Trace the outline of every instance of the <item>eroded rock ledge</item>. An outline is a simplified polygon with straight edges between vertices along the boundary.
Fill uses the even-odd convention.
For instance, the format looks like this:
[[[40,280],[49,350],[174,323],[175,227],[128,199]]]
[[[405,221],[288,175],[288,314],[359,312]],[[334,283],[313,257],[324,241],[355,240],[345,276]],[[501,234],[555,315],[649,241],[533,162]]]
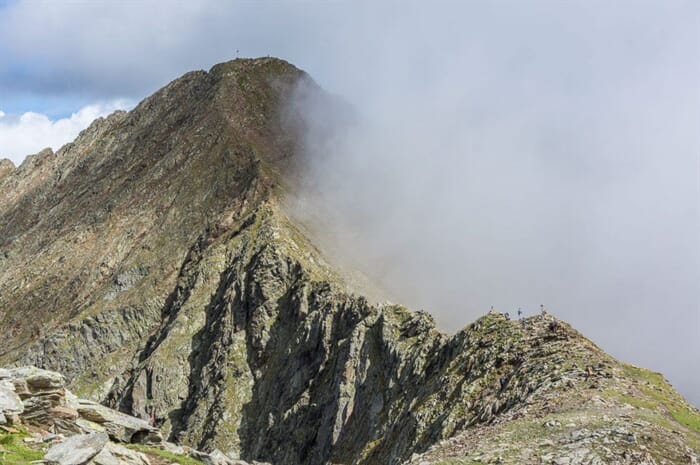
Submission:
[[[0,369],[0,431],[9,443],[21,440],[27,449],[43,455],[43,459],[32,461],[55,465],[158,465],[164,463],[202,463],[206,465],[248,465],[245,461],[235,460],[216,450],[206,453],[164,441],[161,432],[144,420],[130,416],[85,399],[80,399],[66,389],[64,377],[58,373],[33,367]],[[0,457],[9,452],[0,446]],[[179,462],[188,458],[190,462]]]

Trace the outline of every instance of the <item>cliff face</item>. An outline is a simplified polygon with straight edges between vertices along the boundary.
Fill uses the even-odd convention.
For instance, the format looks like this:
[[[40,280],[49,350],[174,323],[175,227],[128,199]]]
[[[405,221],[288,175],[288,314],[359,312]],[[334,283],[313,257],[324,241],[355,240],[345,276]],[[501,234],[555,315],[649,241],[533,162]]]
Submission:
[[[0,363],[30,364],[63,372],[75,392],[151,422],[170,440],[207,451],[218,449],[231,456],[280,464],[398,464],[413,458],[418,463],[473,463],[465,457],[479,450],[477,459],[536,464],[547,454],[557,460],[558,441],[579,428],[595,434],[587,441],[572,441],[568,461],[607,460],[606,448],[619,455],[620,463],[637,463],[634,454],[647,454],[659,463],[683,463],[699,453],[700,417],[662,378],[612,359],[564,323],[545,315],[512,322],[499,314],[488,314],[451,338],[437,331],[429,315],[396,306],[375,305],[352,293],[282,208],[284,192],[294,181],[296,140],[304,122],[287,109],[298,84],[322,94],[303,72],[278,59],[237,60],[183,76],[141,103],[135,110],[99,120],[56,154],[47,150],[0,175]],[[528,443],[529,456],[508,449],[507,440]],[[622,441],[616,431],[635,433],[635,441]],[[529,432],[519,440],[509,428]]]

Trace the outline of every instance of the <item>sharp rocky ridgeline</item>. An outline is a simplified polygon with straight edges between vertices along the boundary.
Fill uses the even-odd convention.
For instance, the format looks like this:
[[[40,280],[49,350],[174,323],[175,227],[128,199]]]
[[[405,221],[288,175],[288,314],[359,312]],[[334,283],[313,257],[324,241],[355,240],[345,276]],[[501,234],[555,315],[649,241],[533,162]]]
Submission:
[[[244,460],[283,465],[359,464],[692,464],[700,454],[700,415],[660,375],[615,360],[565,323],[546,314],[513,321],[498,313],[487,314],[451,337],[438,330],[429,314],[371,302],[354,292],[285,209],[285,199],[297,182],[305,119],[293,106],[299,89],[327,98],[306,74],[278,58],[238,59],[182,76],[140,103],[135,109],[97,120],[74,141],[55,152],[46,149],[16,168],[5,160],[0,165],[0,364],[9,368],[0,374],[1,457],[23,464],[21,449],[7,446],[27,437],[28,456],[66,465],[100,464],[182,463]],[[15,374],[35,370],[31,366],[60,373],[63,380],[37,418],[18,413],[17,396],[24,402],[22,412],[31,411],[36,402]],[[78,405],[90,405],[150,427],[128,437],[91,430]],[[66,459],[59,448],[72,449],[70,441],[87,443],[95,452],[87,458]],[[133,442],[150,444],[134,452]]]

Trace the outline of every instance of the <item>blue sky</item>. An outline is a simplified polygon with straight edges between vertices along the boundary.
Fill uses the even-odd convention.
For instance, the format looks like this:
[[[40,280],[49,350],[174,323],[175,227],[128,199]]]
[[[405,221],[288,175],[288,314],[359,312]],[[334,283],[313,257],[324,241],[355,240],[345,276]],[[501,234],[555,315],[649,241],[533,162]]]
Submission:
[[[0,155],[20,164],[24,156],[47,146],[60,147],[97,116],[132,105],[179,75],[239,56],[280,56],[309,72],[319,84],[353,104],[368,123],[350,139],[341,139],[324,162],[315,167],[327,209],[342,213],[334,226],[347,233],[352,255],[345,257],[407,304],[432,311],[447,330],[459,328],[489,308],[537,308],[542,301],[614,355],[663,372],[696,404],[700,404],[700,363],[700,180],[700,3],[694,0],[566,1],[313,2],[127,1],[116,2],[0,1],[0,112]]]

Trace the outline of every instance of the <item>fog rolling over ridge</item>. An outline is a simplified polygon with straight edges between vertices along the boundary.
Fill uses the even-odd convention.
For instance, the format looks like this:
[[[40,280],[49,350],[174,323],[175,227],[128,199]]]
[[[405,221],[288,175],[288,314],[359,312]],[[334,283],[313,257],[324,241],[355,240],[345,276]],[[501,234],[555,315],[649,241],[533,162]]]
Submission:
[[[12,156],[17,165],[25,155],[22,133],[37,151],[50,143],[14,124],[25,110],[50,112],[52,106],[74,110],[93,102],[138,101],[178,75],[237,57],[278,56],[307,71],[323,87],[348,103],[340,113],[302,93],[296,109],[307,115],[305,190],[299,194],[295,210],[339,261],[360,270],[388,291],[392,300],[432,312],[442,327],[452,332],[492,307],[514,314],[520,306],[529,316],[542,304],[619,358],[663,372],[694,405],[700,405],[700,156],[700,5],[697,1],[558,2],[549,0],[478,2],[324,2],[301,8],[296,2],[167,4],[152,0],[138,3],[41,4],[11,1],[0,13],[0,110],[8,114],[0,122],[1,157]],[[48,108],[32,108],[37,100]]]
[[[305,188],[294,201],[295,212],[336,260],[362,272],[394,301],[431,312],[444,329],[455,332],[491,307],[515,315],[520,307],[527,316],[538,312],[540,304],[572,324],[618,358],[661,371],[694,403],[700,406],[700,348],[697,336],[700,330],[698,176],[700,102],[697,85],[678,85],[698,67],[697,56],[684,64],[667,61],[668,54],[633,64],[607,56],[608,70],[573,64],[565,71],[555,70],[556,62],[572,54],[551,43],[539,49],[539,62],[515,68],[512,76],[494,75],[494,57],[484,62],[479,54],[455,61],[446,58],[426,76],[412,76],[385,64],[367,71],[380,74],[376,88],[349,100],[352,108],[328,106],[301,89],[296,105],[307,117]],[[562,81],[552,83],[552,73],[570,73],[571,82]],[[574,94],[551,85],[582,87]],[[604,43],[586,44],[602,54]]]

